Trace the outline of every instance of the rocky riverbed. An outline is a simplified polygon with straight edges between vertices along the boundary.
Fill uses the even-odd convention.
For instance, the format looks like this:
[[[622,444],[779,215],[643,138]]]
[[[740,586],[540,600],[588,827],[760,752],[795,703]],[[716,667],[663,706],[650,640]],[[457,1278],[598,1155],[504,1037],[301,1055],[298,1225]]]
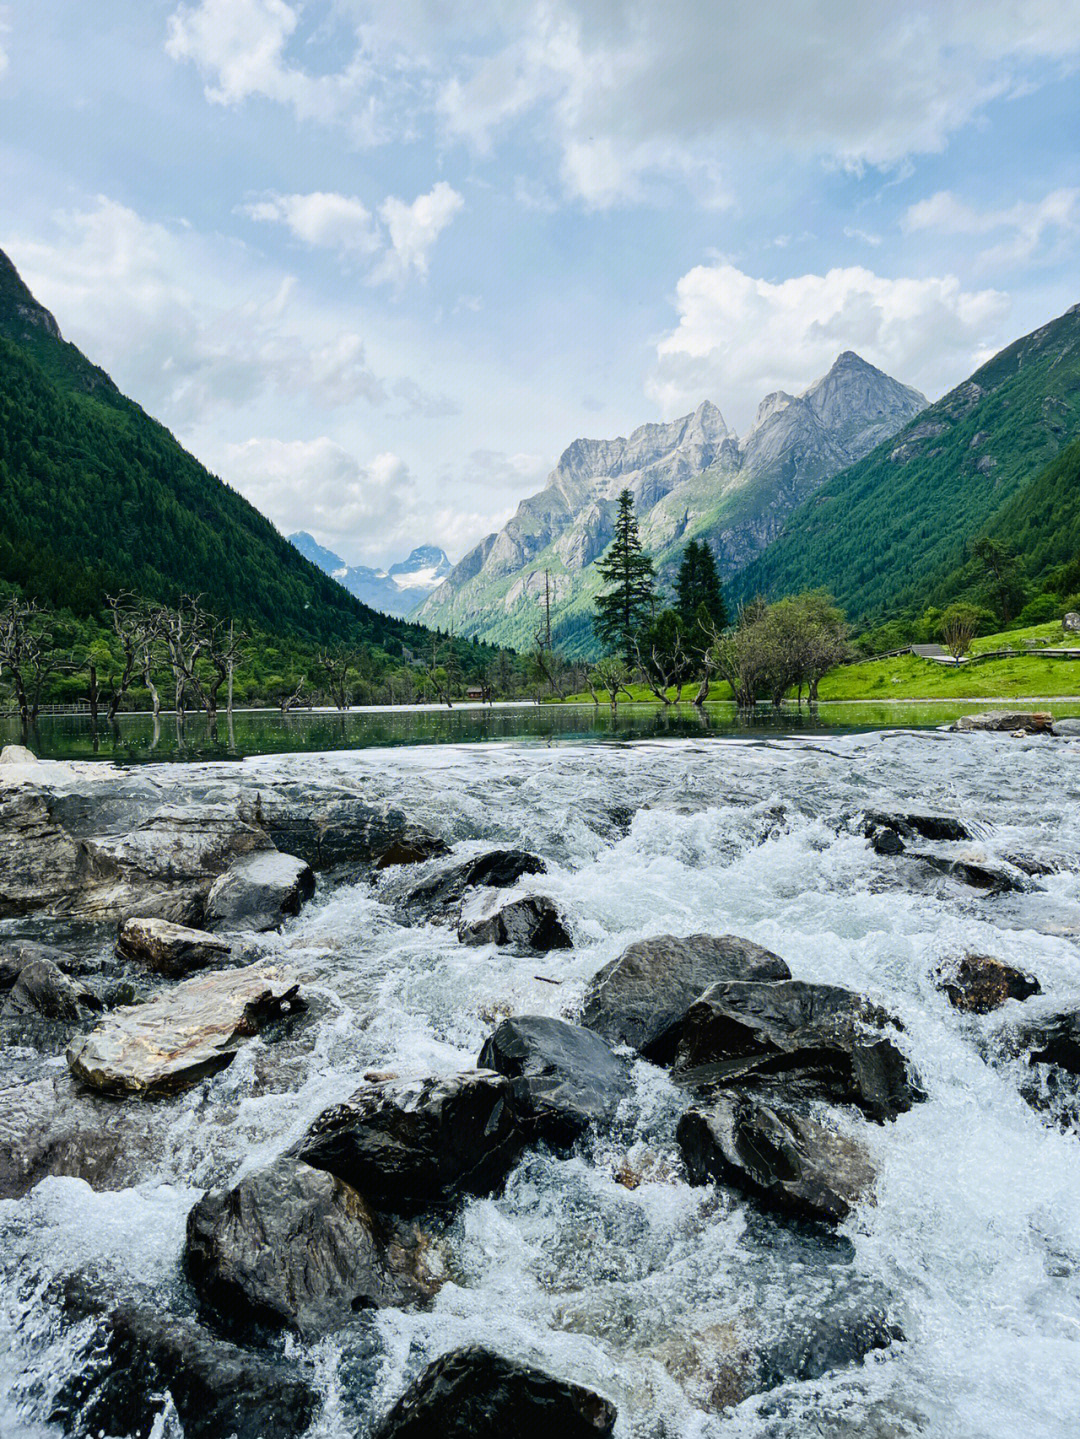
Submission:
[[[881,1439],[1071,1435],[1080,1394],[1080,740],[1014,715],[988,731],[542,748],[468,746],[119,769],[8,756],[0,768],[0,1427],[4,1439],[102,1435],[164,1439],[390,1439],[542,1433],[645,1439]]]

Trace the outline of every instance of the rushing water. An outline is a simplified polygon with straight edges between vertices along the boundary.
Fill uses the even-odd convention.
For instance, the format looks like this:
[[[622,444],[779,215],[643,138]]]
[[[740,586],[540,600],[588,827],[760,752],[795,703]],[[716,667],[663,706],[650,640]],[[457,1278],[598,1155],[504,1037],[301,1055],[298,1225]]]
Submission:
[[[886,1127],[849,1119],[877,1166],[876,1203],[860,1207],[829,1244],[724,1192],[685,1184],[673,1132],[682,1100],[662,1071],[642,1062],[615,1131],[567,1159],[539,1151],[523,1158],[500,1197],[470,1201],[437,1242],[448,1279],[429,1310],[380,1310],[316,1344],[284,1343],[315,1364],[326,1403],[311,1439],[360,1439],[413,1375],[442,1350],[477,1340],[600,1390],[619,1405],[619,1439],[901,1439],[1069,1439],[1080,1420],[1080,1137],[1049,1122],[1019,1097],[1020,1067],[984,1061],[985,1040],[1019,1008],[977,1020],[953,1012],[932,979],[937,965],[968,950],[992,954],[1037,976],[1044,992],[1027,1011],[1080,1004],[1080,743],[999,736],[883,733],[787,739],[667,741],[620,746],[448,746],[247,761],[252,768],[360,780],[373,797],[391,796],[411,817],[463,845],[502,840],[536,850],[550,864],[542,885],[572,919],[575,949],[527,959],[459,945],[450,929],[403,926],[390,903],[401,875],[335,888],[322,881],[316,898],[270,945],[301,972],[316,1003],[312,1019],[291,1040],[251,1042],[230,1068],[151,1112],[167,1144],[136,1187],[99,1194],[77,1179],[46,1179],[27,1198],[0,1204],[0,1432],[4,1439],[47,1439],[49,1398],[77,1358],[77,1340],[40,1298],[50,1280],[92,1260],[120,1293],[148,1290],[161,1304],[187,1304],[178,1268],[187,1211],[203,1189],[268,1162],[327,1105],[350,1095],[367,1069],[438,1073],[470,1066],[499,1018],[522,1011],[573,1016],[588,978],[634,939],[662,932],[737,932],[783,955],[797,978],[846,985],[879,1000],[903,1021],[902,1043],[929,1097]],[[738,1335],[784,1337],[819,1310],[883,1296],[906,1339],[850,1368],[776,1389],[720,1414],[708,1412],[710,1360]],[[989,856],[1024,853],[1057,866],[1031,893],[990,896],[871,852],[853,817],[867,806],[945,807],[970,822]],[[616,1181],[626,1165],[642,1178],[636,1189]],[[158,1439],[181,1432],[167,1415]]]
[[[105,758],[128,764],[169,760],[200,761],[270,754],[409,745],[506,741],[553,744],[585,742],[598,739],[621,742],[660,738],[856,731],[895,726],[931,727],[950,722],[966,711],[987,708],[983,701],[825,703],[811,707],[761,705],[747,712],[729,704],[712,704],[699,710],[690,705],[621,704],[614,713],[607,705],[460,704],[449,710],[441,706],[377,707],[340,712],[323,710],[289,712],[238,709],[230,720],[224,713],[213,723],[197,711],[178,722],[175,715],[123,714],[113,726],[101,719],[95,728],[86,714],[43,715],[26,735],[14,716],[0,717],[0,744],[25,743],[40,757],[63,759]],[[1080,703],[1056,701],[1052,709],[1057,716],[1080,715]],[[1038,708],[1037,702],[1022,701],[1022,707]]]

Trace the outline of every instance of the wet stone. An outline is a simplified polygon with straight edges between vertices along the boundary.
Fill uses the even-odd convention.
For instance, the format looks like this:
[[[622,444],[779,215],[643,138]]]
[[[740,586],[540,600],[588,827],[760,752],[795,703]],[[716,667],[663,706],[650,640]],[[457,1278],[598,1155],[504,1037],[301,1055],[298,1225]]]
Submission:
[[[232,952],[230,943],[219,936],[159,918],[132,917],[123,921],[119,930],[117,950],[122,957],[138,961],[154,971],[176,979],[214,963],[221,963]]]
[[[406,891],[401,900],[406,910],[416,910],[437,918],[451,913],[468,890],[481,887],[496,889],[508,888],[527,876],[543,873],[547,870],[544,860],[523,850],[496,850],[473,856],[452,866],[440,870]]]
[[[964,1013],[986,1014],[998,1008],[1010,999],[1022,1001],[1042,992],[1038,980],[990,956],[969,954],[940,970],[937,977],[939,986],[945,993],[953,1007]]]
[[[303,860],[291,855],[269,852],[245,857],[233,863],[212,885],[206,903],[206,922],[219,929],[266,931],[279,928],[286,918],[297,915],[302,906],[314,894],[315,880],[311,867]]]
[[[528,895],[506,902],[501,897],[499,891],[483,890],[463,900],[458,923],[458,938],[463,944],[476,945],[491,943],[522,953],[538,953],[573,948],[573,941],[566,921],[552,900],[544,896]]]

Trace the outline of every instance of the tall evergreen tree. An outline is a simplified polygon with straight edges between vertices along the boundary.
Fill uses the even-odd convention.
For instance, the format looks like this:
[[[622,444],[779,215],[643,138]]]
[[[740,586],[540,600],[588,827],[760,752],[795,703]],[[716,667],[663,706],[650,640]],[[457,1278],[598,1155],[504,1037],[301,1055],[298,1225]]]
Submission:
[[[676,581],[677,610],[687,629],[691,629],[699,619],[702,605],[709,621],[719,630],[727,626],[727,613],[718,571],[712,551],[705,541],[690,540],[685,549]]]
[[[631,491],[625,488],[619,496],[613,543],[596,567],[607,588],[596,597],[595,632],[602,641],[629,662],[634,654],[634,640],[641,627],[650,617],[655,603],[654,570],[652,560],[643,552]]]

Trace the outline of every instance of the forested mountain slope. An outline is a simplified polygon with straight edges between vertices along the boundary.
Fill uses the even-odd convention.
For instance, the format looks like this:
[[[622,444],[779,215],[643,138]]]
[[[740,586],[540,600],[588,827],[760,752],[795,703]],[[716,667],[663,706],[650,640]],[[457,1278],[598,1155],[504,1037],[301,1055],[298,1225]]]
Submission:
[[[208,607],[267,632],[306,641],[361,640],[392,649],[422,644],[426,632],[418,626],[387,618],[362,605],[305,558],[250,503],[211,474],[162,426],[119,392],[108,376],[62,339],[56,321],[31,295],[7,256],[0,254],[0,582],[15,584],[46,605],[88,615],[100,612],[106,594],[129,589],[149,598],[171,603],[183,592],[202,594]]]
[[[1041,501],[1026,489],[1080,432],[1080,305],[1060,317],[1007,347],[964,382],[865,458],[834,477],[790,515],[780,536],[738,576],[733,588],[736,599],[760,593],[773,597],[819,586],[827,588],[856,621],[885,618],[942,597],[964,562],[966,542],[986,532],[1016,543],[1040,565],[1065,533],[1056,506],[1068,492],[1067,471],[1049,471]]]

